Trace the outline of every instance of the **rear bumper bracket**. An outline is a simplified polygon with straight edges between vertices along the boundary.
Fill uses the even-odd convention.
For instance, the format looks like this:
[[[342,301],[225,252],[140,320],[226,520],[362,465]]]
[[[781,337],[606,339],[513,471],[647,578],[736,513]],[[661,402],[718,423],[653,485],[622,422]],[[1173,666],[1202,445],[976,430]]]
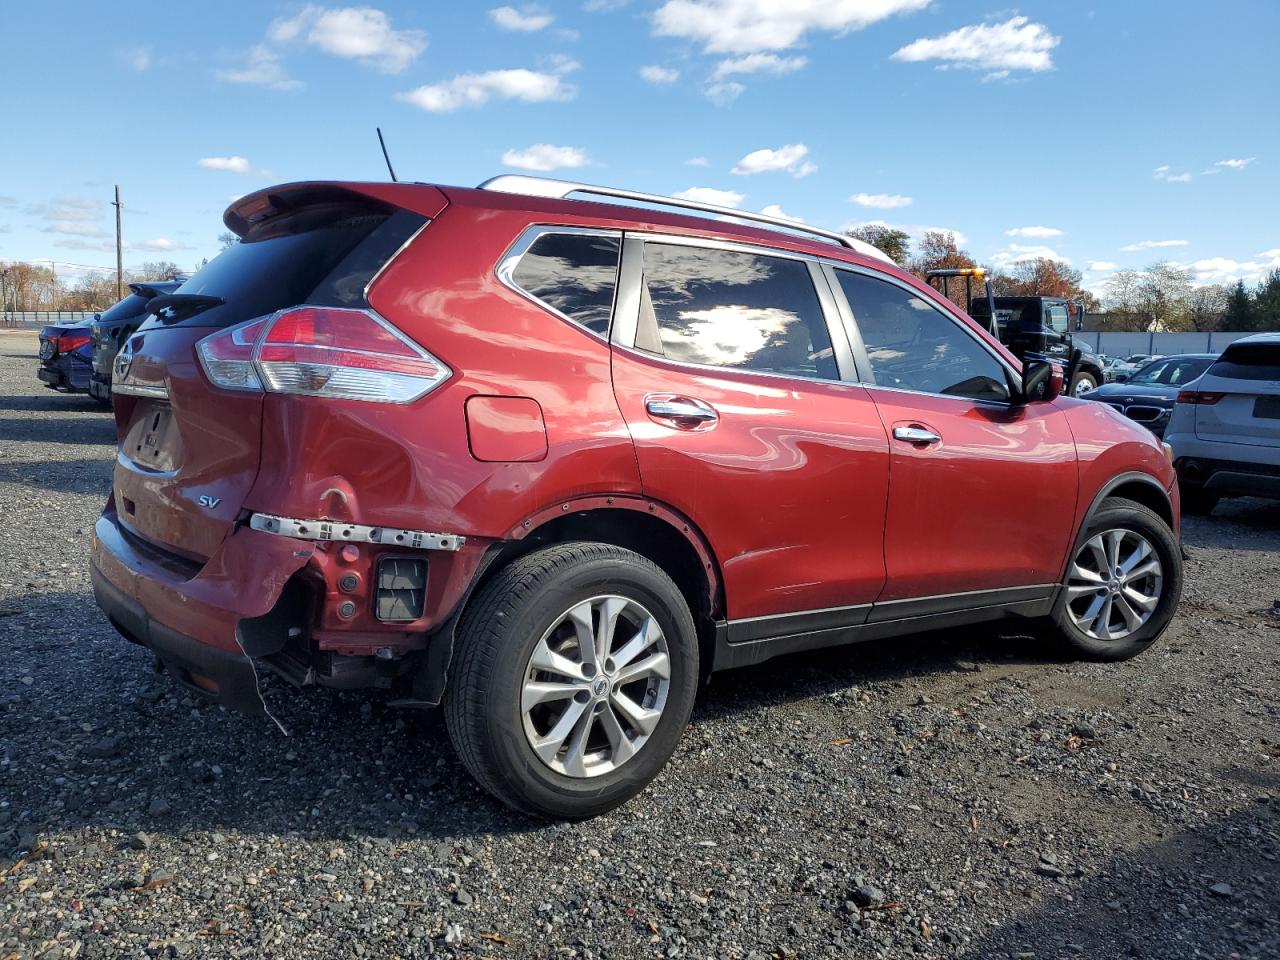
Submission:
[[[249,519],[251,529],[296,539],[343,542],[366,542],[412,549],[459,551],[466,542],[465,537],[453,534],[381,527],[314,519],[296,519],[255,512]]]

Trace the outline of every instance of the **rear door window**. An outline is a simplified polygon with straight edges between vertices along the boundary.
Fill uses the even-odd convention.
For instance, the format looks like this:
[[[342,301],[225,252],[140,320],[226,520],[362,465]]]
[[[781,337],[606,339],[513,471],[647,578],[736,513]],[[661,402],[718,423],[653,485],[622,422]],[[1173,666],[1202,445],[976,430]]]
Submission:
[[[1280,342],[1275,343],[1245,343],[1229,346],[1219,359],[1215,361],[1209,371],[1210,375],[1232,379],[1255,380],[1273,380],[1280,381]]]
[[[510,278],[519,289],[560,315],[603,337],[608,335],[616,285],[621,242],[620,237],[570,232],[546,232],[538,236],[520,258]]]
[[[644,279],[636,341],[637,347],[676,361],[717,367],[820,379],[839,379],[830,334],[807,264],[802,261],[747,252],[652,242],[644,245]]]

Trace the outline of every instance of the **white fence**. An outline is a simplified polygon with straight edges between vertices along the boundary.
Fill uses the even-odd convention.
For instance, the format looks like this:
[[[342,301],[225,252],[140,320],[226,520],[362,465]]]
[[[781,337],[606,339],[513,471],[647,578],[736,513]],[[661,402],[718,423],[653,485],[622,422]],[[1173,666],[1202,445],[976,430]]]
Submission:
[[[90,320],[95,316],[95,311],[2,311],[0,315],[0,327],[19,327],[30,328],[53,324],[63,325],[77,322],[83,320]]]
[[[1220,353],[1227,345],[1249,334],[1244,332],[1228,332],[1221,331],[1209,333],[1153,333],[1131,332],[1073,332],[1072,337],[1091,347],[1098,353],[1122,358],[1137,354],[1165,356],[1186,353]]]

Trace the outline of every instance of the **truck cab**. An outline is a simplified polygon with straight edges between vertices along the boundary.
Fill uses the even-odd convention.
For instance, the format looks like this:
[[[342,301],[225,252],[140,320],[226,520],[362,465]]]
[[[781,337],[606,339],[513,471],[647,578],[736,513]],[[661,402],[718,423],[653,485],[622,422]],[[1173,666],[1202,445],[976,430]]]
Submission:
[[[969,315],[993,333],[1020,361],[1045,360],[1066,368],[1070,365],[1073,352],[1078,349],[1081,353],[1074,366],[1068,390],[1072,396],[1084,396],[1104,382],[1102,362],[1082,341],[1075,341],[1071,335],[1073,308],[1065,298],[1044,296],[994,296],[990,279],[982,268],[930,270],[927,275],[929,281],[940,280],[941,291],[948,296],[948,280],[964,277]],[[973,296],[973,279],[984,280],[985,295]]]

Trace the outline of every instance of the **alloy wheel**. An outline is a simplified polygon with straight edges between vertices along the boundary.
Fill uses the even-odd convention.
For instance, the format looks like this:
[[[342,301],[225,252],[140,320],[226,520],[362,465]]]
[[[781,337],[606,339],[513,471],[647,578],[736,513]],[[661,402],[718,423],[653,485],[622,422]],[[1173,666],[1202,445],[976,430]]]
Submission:
[[[559,616],[534,647],[524,674],[521,709],[525,736],[534,752],[550,769],[570,777],[587,778],[609,773],[636,755],[658,726],[670,688],[671,666],[667,641],[658,622],[642,605],[626,597],[607,595],[581,601]]]
[[[1150,542],[1133,530],[1118,528],[1096,534],[1081,547],[1074,558],[1069,575],[1067,609],[1076,627],[1088,637],[1104,641],[1124,639],[1148,622],[1160,602],[1163,580],[1163,568]]]

